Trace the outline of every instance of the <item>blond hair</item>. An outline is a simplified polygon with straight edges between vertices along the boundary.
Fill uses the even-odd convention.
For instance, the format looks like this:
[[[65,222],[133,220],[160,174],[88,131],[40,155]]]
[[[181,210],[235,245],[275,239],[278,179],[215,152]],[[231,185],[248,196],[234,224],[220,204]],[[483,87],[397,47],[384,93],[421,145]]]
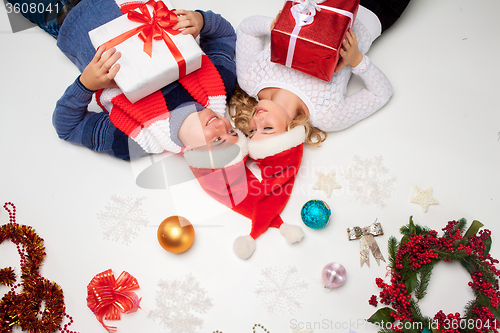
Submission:
[[[229,114],[234,123],[234,126],[243,132],[247,137],[250,133],[250,122],[254,114],[258,102],[255,98],[251,97],[238,86],[237,87],[230,101],[229,108]],[[315,127],[308,122],[309,116],[302,114],[298,114],[288,125],[287,130],[290,130],[297,126],[304,125],[306,130],[306,143],[311,146],[320,146],[322,142],[326,140],[327,133]]]

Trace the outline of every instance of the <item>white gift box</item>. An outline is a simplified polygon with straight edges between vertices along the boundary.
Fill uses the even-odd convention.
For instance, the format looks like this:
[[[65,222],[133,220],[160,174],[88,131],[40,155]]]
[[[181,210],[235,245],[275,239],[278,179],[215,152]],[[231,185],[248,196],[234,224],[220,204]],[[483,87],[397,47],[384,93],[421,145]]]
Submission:
[[[179,66],[163,39],[153,40],[151,58],[144,50],[144,43],[137,34],[113,47],[121,53],[121,57],[117,62],[121,66],[114,80],[126,97],[133,103],[145,97],[171,83],[179,79]],[[90,39],[96,49],[101,45],[118,36],[143,24],[128,19],[127,15],[123,15],[89,32]],[[200,68],[201,64],[202,51],[193,36],[180,34],[176,35],[168,34],[180,52],[186,63],[186,75]],[[170,2],[164,0],[165,5],[170,9],[174,8]],[[149,13],[153,13],[153,7],[148,5]]]

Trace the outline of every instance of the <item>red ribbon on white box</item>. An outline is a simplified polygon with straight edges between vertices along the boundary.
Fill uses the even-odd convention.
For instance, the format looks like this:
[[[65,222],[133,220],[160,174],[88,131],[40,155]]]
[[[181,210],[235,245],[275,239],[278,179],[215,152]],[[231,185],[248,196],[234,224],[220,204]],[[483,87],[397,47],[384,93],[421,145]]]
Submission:
[[[186,76],[186,61],[173,41],[168,34],[176,35],[182,32],[171,28],[177,23],[177,15],[171,10],[161,1],[149,0],[138,8],[140,12],[136,11],[135,8],[127,12],[127,17],[132,21],[142,23],[142,25],[123,33],[101,45],[105,45],[107,50],[123,42],[129,38],[138,34],[139,38],[144,42],[144,52],[152,57],[152,44],[153,40],[163,40],[177,63],[179,68],[179,78]],[[153,15],[150,14],[147,5],[153,6]]]
[[[352,28],[354,17],[353,13],[337,8],[322,5],[318,5],[326,0],[286,0],[294,2],[298,4],[293,5],[290,10],[293,17],[294,17],[296,24],[291,33],[285,65],[286,66],[291,68],[297,39],[298,36],[302,27],[313,23],[316,13],[322,9],[334,12],[346,16],[350,18],[350,27]]]

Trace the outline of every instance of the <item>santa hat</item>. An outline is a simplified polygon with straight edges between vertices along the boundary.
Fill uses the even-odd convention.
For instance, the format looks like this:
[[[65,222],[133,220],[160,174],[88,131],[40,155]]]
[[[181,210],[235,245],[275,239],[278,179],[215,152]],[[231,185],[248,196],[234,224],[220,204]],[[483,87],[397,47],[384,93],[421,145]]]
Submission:
[[[234,130],[238,133],[239,141],[234,145],[225,143],[217,146],[208,146],[203,149],[198,149],[185,151],[184,156],[202,188],[216,200],[244,216],[252,219],[252,230],[250,235],[241,236],[236,239],[233,245],[233,249],[237,256],[243,259],[249,258],[255,250],[255,239],[270,227],[279,228],[288,240],[297,238],[295,227],[283,223],[279,214],[281,210],[258,209],[263,215],[256,216],[256,207],[261,203],[263,208],[267,204],[273,204],[269,201],[262,200],[262,196],[265,191],[262,184],[248,168],[246,162],[248,153],[247,144],[247,139],[240,131]]]
[[[256,162],[260,169],[262,177],[261,186],[262,192],[254,209],[252,216],[252,229],[249,236],[254,239],[267,230],[271,225],[268,216],[279,216],[288,201],[300,166],[303,153],[303,143],[305,140],[305,127],[301,125],[294,128],[280,135],[263,140],[250,140],[248,144],[249,156]],[[286,224],[284,224],[279,227],[281,233],[285,236],[289,243],[295,243],[300,241],[303,237],[303,233],[300,227]]]

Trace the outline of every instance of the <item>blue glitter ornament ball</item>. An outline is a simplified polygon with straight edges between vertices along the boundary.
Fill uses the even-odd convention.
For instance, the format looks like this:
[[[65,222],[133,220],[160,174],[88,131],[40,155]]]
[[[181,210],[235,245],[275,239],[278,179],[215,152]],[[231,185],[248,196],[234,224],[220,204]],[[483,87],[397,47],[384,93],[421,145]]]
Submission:
[[[313,229],[320,229],[325,227],[328,223],[331,215],[331,211],[328,205],[324,201],[320,200],[310,200],[303,205],[301,212],[301,217],[305,225]]]

